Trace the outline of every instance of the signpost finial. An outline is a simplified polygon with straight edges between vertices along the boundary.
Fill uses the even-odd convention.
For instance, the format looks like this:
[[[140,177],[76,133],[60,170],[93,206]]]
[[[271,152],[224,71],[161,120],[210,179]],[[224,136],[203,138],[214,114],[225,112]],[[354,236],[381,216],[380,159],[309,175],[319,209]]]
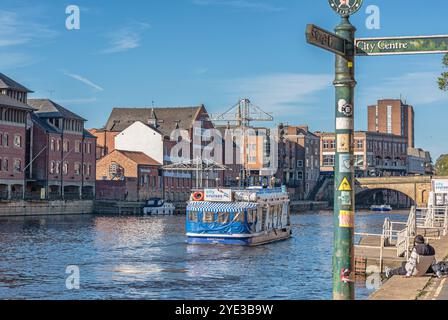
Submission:
[[[333,10],[337,12],[339,14],[344,17],[347,17],[357,12],[361,7],[363,3],[363,0],[329,0],[329,3]]]

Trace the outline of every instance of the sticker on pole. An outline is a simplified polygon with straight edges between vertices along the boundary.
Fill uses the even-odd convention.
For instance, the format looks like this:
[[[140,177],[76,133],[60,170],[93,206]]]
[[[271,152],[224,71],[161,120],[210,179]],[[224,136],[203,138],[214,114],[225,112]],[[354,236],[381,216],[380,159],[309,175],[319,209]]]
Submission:
[[[352,211],[341,210],[339,216],[339,226],[342,228],[353,228],[354,226],[354,212]]]
[[[338,190],[339,191],[352,191],[352,188],[347,178],[348,177],[344,177],[344,178]]]
[[[354,128],[354,123],[353,118],[340,117],[336,119],[336,130],[353,130]]]
[[[337,152],[342,153],[346,153],[350,152],[350,135],[348,134],[338,134],[337,137]]]
[[[339,172],[344,173],[351,173],[354,163],[353,157],[349,154],[340,154],[339,157]]]
[[[340,197],[339,197],[341,204],[341,205],[346,206],[351,206],[352,204],[351,192],[349,191],[342,191]]]

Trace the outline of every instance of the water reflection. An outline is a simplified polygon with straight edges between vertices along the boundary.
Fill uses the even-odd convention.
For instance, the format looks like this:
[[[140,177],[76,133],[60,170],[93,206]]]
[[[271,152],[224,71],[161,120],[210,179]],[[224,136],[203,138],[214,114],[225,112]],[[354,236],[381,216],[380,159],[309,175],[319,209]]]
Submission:
[[[185,244],[184,229],[184,217],[130,217],[80,216],[0,219],[0,298],[65,299],[310,299],[330,299],[332,290],[331,268],[333,237],[333,213],[323,212],[319,214],[294,215],[292,219],[294,237],[289,240],[255,248],[216,246],[190,246]],[[385,215],[362,213],[357,215],[357,228],[365,232],[376,232],[381,230]],[[66,268],[69,264],[80,266],[81,278],[81,288],[78,292],[65,289]],[[369,292],[361,282],[357,292],[358,298],[366,298]],[[393,215],[394,220],[405,220],[404,215]]]

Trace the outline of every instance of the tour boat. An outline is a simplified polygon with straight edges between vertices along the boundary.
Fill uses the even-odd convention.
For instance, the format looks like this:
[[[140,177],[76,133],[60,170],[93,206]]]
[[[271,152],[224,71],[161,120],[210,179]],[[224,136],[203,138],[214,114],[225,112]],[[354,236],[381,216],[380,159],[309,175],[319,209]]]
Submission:
[[[207,244],[230,245],[253,246],[265,244],[290,238],[292,234],[290,219],[290,200],[286,188],[264,188],[260,187],[241,190],[221,189],[207,189],[199,191],[193,193],[187,207],[186,228],[187,244]]]
[[[143,210],[144,215],[173,215],[175,211],[175,207],[172,203],[166,202],[163,200],[158,198],[155,198],[148,200],[146,205]]]
[[[392,207],[389,205],[372,205],[370,208],[371,211],[378,212],[388,212],[392,211]]]

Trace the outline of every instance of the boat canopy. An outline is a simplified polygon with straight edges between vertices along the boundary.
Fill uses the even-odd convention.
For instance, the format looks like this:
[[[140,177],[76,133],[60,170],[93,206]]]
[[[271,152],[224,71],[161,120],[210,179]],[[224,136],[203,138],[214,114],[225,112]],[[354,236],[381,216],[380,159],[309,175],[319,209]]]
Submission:
[[[190,202],[187,207],[187,211],[213,212],[227,212],[231,213],[240,212],[246,210],[257,209],[258,205],[257,203],[243,202],[220,203],[216,202]]]

